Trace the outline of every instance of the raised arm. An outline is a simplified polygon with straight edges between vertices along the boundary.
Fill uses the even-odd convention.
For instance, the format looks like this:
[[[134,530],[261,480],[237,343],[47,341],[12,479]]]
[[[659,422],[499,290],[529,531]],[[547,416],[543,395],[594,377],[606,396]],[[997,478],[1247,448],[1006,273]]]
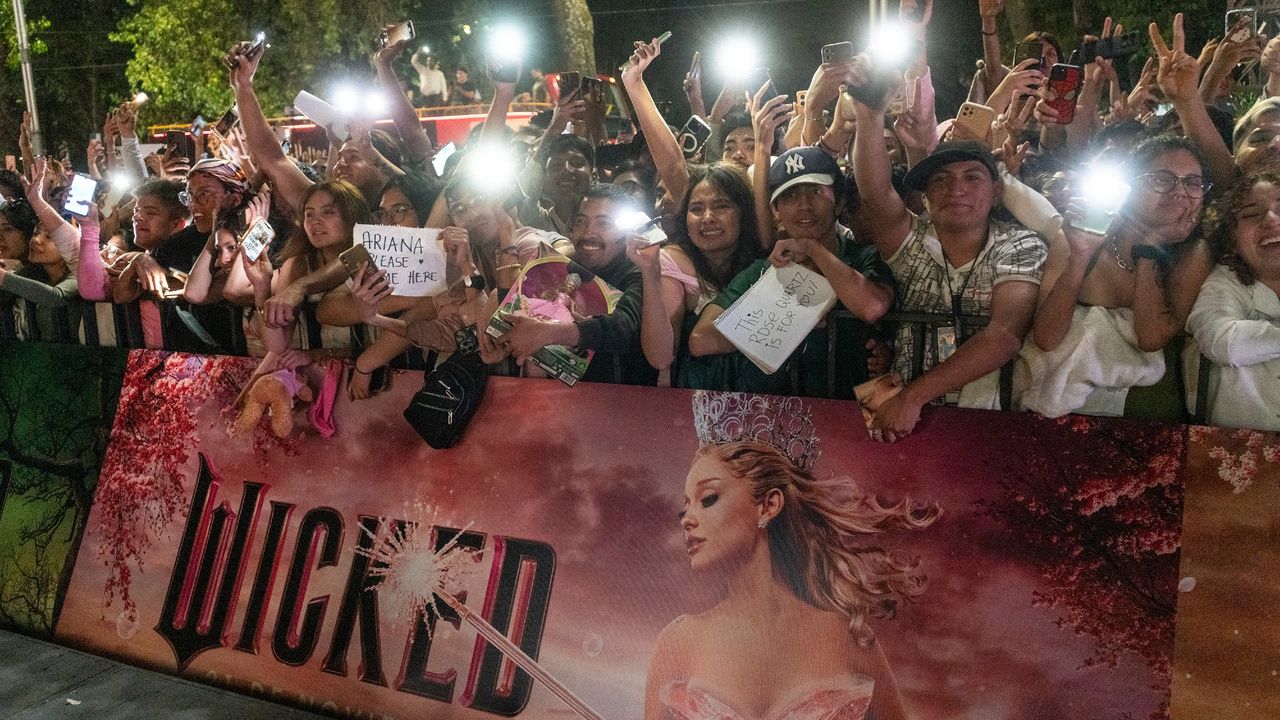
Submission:
[[[86,300],[94,302],[110,301],[110,282],[102,258],[99,245],[100,229],[96,219],[96,208],[91,205],[90,217],[94,217],[94,222],[86,222],[82,225],[80,238],[79,259],[76,272],[80,294]]]
[[[49,205],[44,197],[50,180],[47,159],[41,156],[35,163],[33,180],[29,182],[24,180],[24,189],[28,202],[37,215],[41,225],[49,234],[64,261],[74,268],[78,260],[79,242],[79,232],[66,221],[56,209]],[[89,211],[96,214],[97,206],[92,204]]]
[[[1006,72],[1003,66],[1001,48],[998,27],[998,19],[1003,10],[1005,0],[979,0],[979,7],[981,18],[981,26],[985,83],[987,88],[993,88],[1003,79]]]
[[[401,40],[377,51],[373,57],[378,79],[388,98],[391,119],[403,145],[407,165],[419,165],[428,161],[431,156],[432,144],[392,67],[394,60],[401,55],[405,47],[405,41]],[[410,59],[416,69],[418,66],[415,56]]]
[[[661,52],[661,46],[655,37],[651,43],[636,42],[636,49],[622,78],[623,84],[627,92],[653,158],[659,175],[673,198],[682,198],[688,186],[689,174],[686,161],[677,141],[660,114],[643,77],[645,70]]]
[[[876,132],[859,132],[854,137],[854,174],[871,237],[882,257],[889,258],[896,252],[908,235],[911,225],[911,214],[893,187],[890,162],[882,137]],[[884,121],[884,107],[872,108],[855,99],[854,104],[858,126],[865,128],[881,128]]]
[[[303,194],[313,184],[283,151],[269,125],[254,91],[253,78],[262,53],[250,59],[236,48],[229,56],[228,62],[232,63],[230,79],[245,136],[246,148],[258,169],[266,173],[273,187],[287,205],[301,215]]]
[[[481,134],[481,139],[490,142],[499,142],[502,138],[510,105],[515,96],[516,82],[503,82],[491,77],[494,89],[494,95]],[[519,69],[515,75],[519,77]]]
[[[628,239],[627,255],[641,271],[643,292],[641,319],[641,345],[646,361],[653,367],[661,371],[670,367],[674,361],[678,335],[685,313],[683,286],[678,281],[663,277],[660,258],[661,248],[637,238]]]
[[[755,135],[754,165],[756,169],[752,177],[754,205],[757,221],[757,229],[761,249],[767,252],[773,248],[776,234],[776,222],[772,213],[768,185],[768,171],[771,159],[771,149],[777,127],[794,116],[794,107],[786,102],[786,96],[763,98],[764,87],[756,92],[753,102],[753,120]]]
[[[1206,168],[1214,183],[1224,187],[1234,179],[1235,167],[1232,155],[1211,120],[1198,89],[1199,67],[1195,59],[1185,52],[1184,15],[1178,12],[1174,20],[1172,45],[1167,45],[1156,23],[1149,24],[1149,33],[1158,58],[1157,78],[1159,85],[1178,113],[1185,135],[1199,146],[1206,159]]]

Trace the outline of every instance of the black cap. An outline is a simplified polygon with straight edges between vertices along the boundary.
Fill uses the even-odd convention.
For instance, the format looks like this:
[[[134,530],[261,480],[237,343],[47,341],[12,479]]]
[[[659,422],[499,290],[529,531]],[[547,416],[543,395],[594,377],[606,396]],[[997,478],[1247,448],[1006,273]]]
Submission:
[[[808,183],[829,186],[834,186],[841,176],[839,165],[826,151],[818,147],[799,147],[787,151],[773,161],[769,171],[768,184],[770,195],[770,202],[774,202],[785,191],[795,185]]]
[[[999,171],[994,157],[988,148],[978,141],[970,140],[954,140],[940,143],[930,155],[909,170],[904,181],[905,187],[911,190],[924,191],[930,178],[936,171],[949,164],[966,161],[979,161],[989,170],[993,180],[999,180]]]

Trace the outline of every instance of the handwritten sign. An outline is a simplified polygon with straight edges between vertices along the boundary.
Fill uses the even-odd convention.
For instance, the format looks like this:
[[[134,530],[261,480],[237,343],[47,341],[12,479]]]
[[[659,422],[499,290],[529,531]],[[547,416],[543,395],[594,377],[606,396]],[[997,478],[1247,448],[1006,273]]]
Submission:
[[[354,231],[354,241],[367,249],[374,264],[385,272],[396,296],[419,297],[439,294],[448,288],[445,278],[446,260],[438,229],[356,224]]]
[[[816,272],[794,264],[780,268],[771,267],[727,310],[715,320],[715,327],[764,373],[771,374],[779,369],[835,303],[835,293],[829,282]]]

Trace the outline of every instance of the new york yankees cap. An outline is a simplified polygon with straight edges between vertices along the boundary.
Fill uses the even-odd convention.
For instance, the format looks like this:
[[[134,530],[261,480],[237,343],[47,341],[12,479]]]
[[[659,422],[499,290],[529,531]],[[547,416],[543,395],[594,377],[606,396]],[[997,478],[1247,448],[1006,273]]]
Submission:
[[[839,166],[827,152],[818,147],[799,147],[787,151],[774,160],[769,170],[768,181],[770,192],[770,202],[774,202],[788,189],[795,185],[808,183],[829,186],[834,186],[841,174]]]

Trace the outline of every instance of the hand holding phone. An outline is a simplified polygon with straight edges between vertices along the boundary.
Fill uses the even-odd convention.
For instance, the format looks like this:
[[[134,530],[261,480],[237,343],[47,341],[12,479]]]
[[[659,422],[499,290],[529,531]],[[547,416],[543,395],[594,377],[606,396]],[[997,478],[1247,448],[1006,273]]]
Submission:
[[[1058,63],[1051,68],[1047,85],[1048,93],[1045,102],[1057,112],[1057,118],[1051,121],[1055,124],[1066,125],[1073,121],[1078,95],[1083,83],[1083,73],[1080,67]]]
[[[366,265],[366,274],[370,275],[378,272],[379,268],[374,263],[365,245],[354,245],[339,255],[339,259],[350,278],[355,278],[362,264]]]
[[[407,20],[382,31],[379,38],[381,47],[385,48],[392,45],[403,42],[408,42],[416,37],[415,29],[411,20]]]
[[[696,115],[692,115],[679,133],[677,138],[683,154],[686,160],[696,156],[712,133],[711,125]]]
[[[823,46],[821,50],[821,61],[823,65],[841,62],[851,59],[855,56],[854,45],[850,42],[841,42]]]
[[[250,262],[256,262],[275,237],[275,232],[266,219],[260,217],[254,223],[240,238],[241,250]]]
[[[98,182],[86,174],[75,173],[70,188],[64,197],[63,209],[79,217],[87,216],[97,188]]]

